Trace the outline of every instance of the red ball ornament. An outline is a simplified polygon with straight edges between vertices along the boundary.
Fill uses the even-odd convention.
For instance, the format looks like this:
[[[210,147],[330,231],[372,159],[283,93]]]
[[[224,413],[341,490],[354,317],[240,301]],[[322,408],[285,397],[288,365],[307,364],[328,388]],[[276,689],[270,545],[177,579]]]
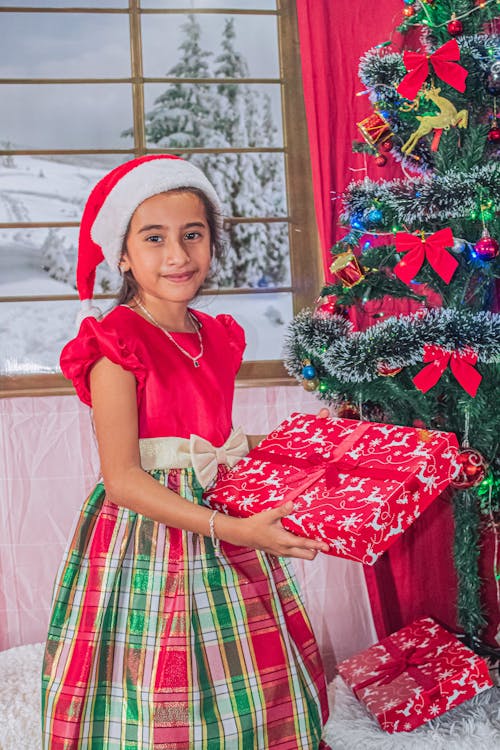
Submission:
[[[460,470],[452,481],[452,486],[462,489],[472,487],[480,483],[484,478],[488,469],[488,465],[485,459],[477,450],[470,448],[465,448],[459,451],[456,459]]]
[[[491,237],[486,227],[483,231],[481,239],[475,244],[474,249],[475,253],[481,260],[486,261],[492,260],[498,256],[499,252],[499,244],[495,239]]]
[[[407,18],[410,18],[415,15],[416,11],[414,7],[412,6],[408,6],[403,9],[403,16]]]
[[[383,154],[379,154],[375,159],[375,163],[380,167],[382,167],[386,165],[387,161],[387,157]]]
[[[487,135],[487,139],[489,142],[496,143],[500,140],[500,128],[496,125],[494,125]]]
[[[392,138],[387,140],[383,141],[380,145],[380,149],[386,153],[391,151],[393,146]]]
[[[452,18],[447,25],[447,29],[449,34],[454,37],[460,35],[463,31],[463,26],[462,22],[458,19],[457,20],[454,13]]]

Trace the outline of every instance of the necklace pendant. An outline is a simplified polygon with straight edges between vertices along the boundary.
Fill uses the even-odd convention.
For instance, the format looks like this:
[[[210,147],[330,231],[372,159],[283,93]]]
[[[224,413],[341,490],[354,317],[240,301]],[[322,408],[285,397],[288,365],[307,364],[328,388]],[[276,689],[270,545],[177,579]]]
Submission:
[[[199,362],[196,360],[194,360],[193,363],[194,367],[197,368],[200,366]]]

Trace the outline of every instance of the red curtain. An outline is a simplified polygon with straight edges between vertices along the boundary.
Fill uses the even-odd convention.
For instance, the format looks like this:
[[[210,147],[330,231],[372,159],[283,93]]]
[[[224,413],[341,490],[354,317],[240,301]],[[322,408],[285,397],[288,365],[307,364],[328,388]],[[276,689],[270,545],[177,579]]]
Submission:
[[[401,0],[381,0],[371,3],[364,0],[350,0],[346,3],[335,0],[297,0],[297,5],[304,91],[312,167],[316,214],[321,244],[324,256],[326,275],[330,260],[329,251],[335,241],[346,232],[339,227],[340,200],[336,199],[352,179],[368,176],[374,179],[388,179],[401,176],[400,167],[389,153],[386,166],[378,168],[372,155],[352,154],[351,143],[362,139],[356,123],[371,113],[372,107],[367,95],[355,95],[365,89],[357,74],[360,57],[373,46],[392,38],[396,45],[401,44],[401,36],[393,31],[400,20],[403,6]]]
[[[371,156],[351,153],[352,140],[361,140],[356,123],[372,111],[368,96],[356,96],[364,87],[357,77],[359,58],[371,47],[392,38],[396,45],[402,42],[401,37],[393,32],[402,16],[403,3],[399,0],[381,0],[371,3],[361,0],[337,1],[297,0],[297,6],[305,101],[311,154],[316,213],[326,269],[330,262],[329,248],[346,231],[338,226],[339,200],[332,200],[336,195],[340,195],[351,180],[367,175],[374,179],[390,179],[402,173],[390,154],[386,167],[378,167]],[[441,498],[434,503],[416,523],[373,567],[365,569],[374,619],[378,634],[382,637],[423,615],[430,615],[452,628],[456,627],[456,582],[452,558],[453,523],[451,505]]]

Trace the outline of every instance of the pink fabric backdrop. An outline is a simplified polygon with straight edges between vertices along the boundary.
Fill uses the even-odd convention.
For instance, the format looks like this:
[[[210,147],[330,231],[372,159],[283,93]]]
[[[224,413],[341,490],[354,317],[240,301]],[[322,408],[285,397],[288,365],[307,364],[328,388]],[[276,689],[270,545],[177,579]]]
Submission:
[[[83,499],[98,478],[99,464],[89,411],[76,397],[59,397],[0,399],[0,476],[1,488],[0,513],[0,650],[19,645],[43,641],[45,637],[53,582],[69,533]],[[329,677],[333,671],[335,657],[342,659],[373,643],[376,637],[362,568],[359,564],[321,555],[314,562],[297,564],[296,568],[303,595],[318,638]],[[234,413],[234,425],[241,424],[248,433],[265,434],[294,411],[317,412],[318,403],[314,396],[296,386],[276,388],[237,388]]]

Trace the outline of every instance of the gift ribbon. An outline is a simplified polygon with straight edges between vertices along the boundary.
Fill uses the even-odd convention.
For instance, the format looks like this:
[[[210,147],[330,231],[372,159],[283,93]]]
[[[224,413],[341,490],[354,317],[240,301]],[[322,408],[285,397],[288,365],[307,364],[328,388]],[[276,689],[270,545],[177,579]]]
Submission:
[[[469,347],[459,350],[450,351],[438,345],[424,345],[423,361],[430,363],[419,372],[413,379],[414,385],[424,393],[431,389],[439,380],[448,365],[456,379],[462,387],[471,397],[475,397],[482,378],[481,374],[474,367],[478,359],[477,353]]]
[[[460,57],[460,49],[456,39],[451,39],[431,54],[420,53],[407,51],[403,53],[404,64],[408,72],[397,87],[397,92],[406,99],[414,100],[429,74],[429,61],[432,63],[436,76],[460,92],[465,92],[465,82],[468,74],[467,70],[458,64]]]
[[[453,247],[454,242],[451,228],[446,228],[426,237],[423,232],[421,237],[416,235],[402,232],[397,233],[395,240],[397,253],[407,253],[403,259],[394,267],[394,272],[404,283],[409,284],[416,275],[422,266],[425,258],[436,272],[445,282],[449,283],[459,263],[451,254],[446,251],[445,247]]]
[[[413,647],[405,651],[401,650],[392,640],[384,639],[381,643],[391,656],[392,661],[375,666],[375,672],[362,682],[357,684],[353,688],[355,694],[367,687],[376,683],[380,686],[389,684],[402,674],[406,672],[426,690],[439,689],[439,685],[436,685],[435,679],[421,671],[420,667],[426,664],[432,664],[435,658],[435,648],[419,649]]]
[[[361,438],[372,425],[368,423],[360,423],[353,431],[335,450],[332,456],[327,457],[316,451],[311,453],[304,457],[300,457],[273,451],[268,448],[262,448],[258,446],[250,452],[249,457],[281,465],[289,466],[309,473],[309,485],[324,477],[327,487],[330,488],[338,484],[339,473],[343,471],[354,473],[361,478],[386,479],[394,472],[406,475],[415,471],[415,465],[409,464],[402,466],[390,466],[390,473],[388,467],[359,466],[360,458],[353,458],[347,454]],[[303,481],[303,474],[294,481],[293,477],[287,482],[290,486]],[[317,472],[310,472],[316,468]]]

